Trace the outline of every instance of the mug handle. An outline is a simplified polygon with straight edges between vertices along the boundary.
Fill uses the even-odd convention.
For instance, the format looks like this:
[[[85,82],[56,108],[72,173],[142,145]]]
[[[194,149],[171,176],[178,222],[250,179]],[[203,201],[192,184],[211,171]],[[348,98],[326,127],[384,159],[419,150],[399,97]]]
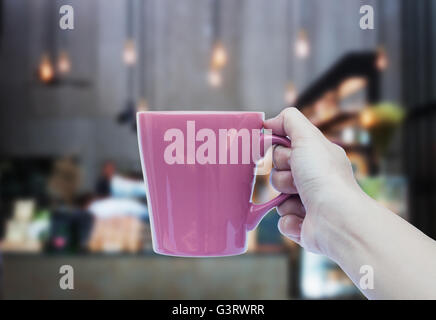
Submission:
[[[246,226],[248,231],[255,229],[262,219],[270,210],[279,205],[290,197],[292,195],[282,193],[281,194],[265,203],[261,204],[255,204],[250,202],[249,212],[248,214]],[[260,143],[263,147],[265,145],[264,143],[265,139],[271,139],[271,145],[280,145],[286,147],[291,147],[291,142],[288,138],[280,136],[272,135],[268,135],[262,134],[260,137]],[[264,153],[267,151],[263,149]]]

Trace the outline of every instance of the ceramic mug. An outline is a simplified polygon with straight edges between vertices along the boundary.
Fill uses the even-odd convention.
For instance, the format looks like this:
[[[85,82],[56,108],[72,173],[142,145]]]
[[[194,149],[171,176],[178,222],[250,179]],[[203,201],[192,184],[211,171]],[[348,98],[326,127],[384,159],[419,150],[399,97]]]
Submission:
[[[167,255],[197,257],[238,255],[246,252],[247,246],[246,236],[248,231],[254,229],[268,212],[289,197],[284,193],[263,204],[255,204],[251,202],[257,160],[253,153],[254,149],[258,148],[262,157],[265,150],[265,142],[291,147],[288,138],[262,133],[264,113],[260,112],[192,112],[173,111],[162,112],[154,111],[137,113],[138,140],[143,173],[146,186],[152,236],[153,248],[156,253]]]

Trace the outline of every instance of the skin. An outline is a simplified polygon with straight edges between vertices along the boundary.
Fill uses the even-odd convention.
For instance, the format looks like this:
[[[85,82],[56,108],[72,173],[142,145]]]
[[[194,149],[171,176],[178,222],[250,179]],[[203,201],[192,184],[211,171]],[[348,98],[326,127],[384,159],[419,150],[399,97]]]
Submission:
[[[366,195],[361,189],[354,178],[351,165],[343,149],[337,145],[332,143],[300,112],[295,108],[287,108],[276,117],[265,121],[264,126],[275,134],[289,137],[292,143],[291,149],[276,145],[273,154],[274,167],[270,181],[276,190],[293,195],[277,208],[281,217],[278,226],[281,233],[309,251],[327,256],[334,261],[343,269],[365,296],[371,299],[436,299],[436,242],[407,222]],[[374,271],[374,289],[362,289],[359,283],[364,274],[359,272],[363,265],[370,265]]]

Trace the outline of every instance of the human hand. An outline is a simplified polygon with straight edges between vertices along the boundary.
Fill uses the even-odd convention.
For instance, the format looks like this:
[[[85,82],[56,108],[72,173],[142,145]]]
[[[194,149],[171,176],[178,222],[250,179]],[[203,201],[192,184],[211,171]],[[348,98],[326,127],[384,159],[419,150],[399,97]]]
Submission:
[[[275,147],[273,154],[274,170],[271,175],[272,185],[279,191],[294,195],[277,208],[280,215],[279,228],[284,235],[297,242],[307,250],[325,255],[335,261],[350,277],[358,288],[369,298],[386,299],[434,299],[436,283],[436,242],[404,220],[369,197],[361,190],[353,176],[352,169],[343,149],[327,140],[318,129],[295,108],[288,108],[275,118],[265,121],[264,126],[277,135],[288,136],[291,141],[291,148]],[[367,288],[361,286],[362,274],[362,266],[372,267],[375,286]]]
[[[346,207],[364,199],[361,194],[363,193],[354,178],[351,165],[343,149],[330,141],[299,111],[295,108],[286,108],[277,117],[265,121],[264,126],[275,134],[289,137],[292,144],[291,148],[276,146],[273,152],[274,169],[271,175],[271,182],[274,188],[281,192],[294,195],[277,208],[281,217],[279,221],[279,229],[283,234],[310,251],[328,255],[328,240],[333,232],[337,231],[341,224],[341,220],[346,213]]]

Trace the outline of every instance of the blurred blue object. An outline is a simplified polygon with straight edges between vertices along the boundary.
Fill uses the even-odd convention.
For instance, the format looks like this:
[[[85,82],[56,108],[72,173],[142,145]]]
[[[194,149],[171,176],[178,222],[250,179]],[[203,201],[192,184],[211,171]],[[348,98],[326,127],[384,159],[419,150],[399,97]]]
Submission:
[[[101,218],[107,218],[117,216],[135,216],[139,218],[144,218],[148,217],[148,213],[147,206],[138,201],[133,199],[121,198],[105,198],[107,199],[97,200],[91,203],[88,209],[94,216]]]
[[[311,299],[327,299],[341,297],[352,296],[356,294],[358,290],[342,270],[331,260],[324,256],[312,253],[302,249],[301,258],[301,278],[300,280],[303,297]]]
[[[141,180],[136,180],[125,178],[118,175],[112,176],[110,188],[112,196],[119,198],[146,198],[146,187],[145,183]]]
[[[283,240],[281,235],[277,227],[280,216],[278,214],[276,209],[273,209],[263,218],[259,225],[257,233],[257,243],[263,245],[279,245],[283,244]]]

